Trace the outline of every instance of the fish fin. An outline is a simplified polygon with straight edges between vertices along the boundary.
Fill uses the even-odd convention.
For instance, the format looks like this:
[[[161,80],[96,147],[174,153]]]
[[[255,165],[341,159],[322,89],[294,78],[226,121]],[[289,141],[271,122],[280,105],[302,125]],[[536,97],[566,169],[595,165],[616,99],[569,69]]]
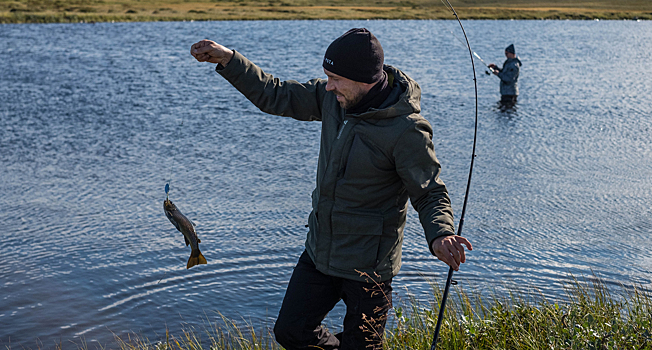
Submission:
[[[198,259],[197,257],[193,257],[191,256],[188,261],[187,265],[187,269],[188,269],[194,266],[198,265]]]
[[[179,225],[174,218],[170,213],[171,212],[165,211],[165,214],[166,216],[169,220],[175,227],[177,230],[181,232]]]
[[[207,261],[201,252],[196,252],[198,253],[195,257],[195,254],[191,254],[188,261],[187,265],[187,269],[200,264],[207,264]]]
[[[189,241],[184,235],[184,239],[187,247],[190,243]]]
[[[198,237],[197,239],[197,242],[200,243],[201,243],[201,241]]]

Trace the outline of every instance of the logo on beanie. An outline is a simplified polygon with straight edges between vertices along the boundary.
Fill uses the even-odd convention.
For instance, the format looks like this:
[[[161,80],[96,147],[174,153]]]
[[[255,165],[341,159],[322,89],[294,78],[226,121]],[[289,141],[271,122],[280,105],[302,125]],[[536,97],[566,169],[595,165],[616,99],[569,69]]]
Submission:
[[[332,66],[334,66],[334,65],[333,61],[327,58],[324,58],[324,61],[328,64]]]

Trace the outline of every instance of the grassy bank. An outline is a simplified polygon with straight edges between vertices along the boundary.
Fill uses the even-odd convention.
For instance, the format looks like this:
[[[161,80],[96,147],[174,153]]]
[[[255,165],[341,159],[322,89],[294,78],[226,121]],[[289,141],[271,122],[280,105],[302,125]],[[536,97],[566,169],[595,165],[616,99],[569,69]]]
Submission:
[[[652,294],[635,289],[615,297],[598,279],[591,281],[577,282],[568,289],[568,303],[551,303],[542,297],[534,299],[513,292],[509,296],[482,300],[478,297],[473,298],[462,292],[457,293],[457,297],[444,318],[438,349],[584,349],[652,349]],[[422,310],[412,307],[409,318],[399,319],[398,327],[388,332],[387,349],[429,349],[437,314],[436,310]]]
[[[505,296],[495,297],[485,300],[458,289],[452,292],[441,331],[438,349],[544,349],[548,350],[623,349],[652,350],[652,294],[636,289],[630,289],[615,296],[597,279],[578,281],[568,287],[568,301],[564,303],[553,303],[542,297],[533,297],[514,291]],[[181,334],[175,335],[166,334],[165,339],[157,339],[153,342],[137,336],[117,339],[119,350],[244,350],[281,349],[267,328],[257,331],[248,325],[243,326],[222,318],[218,323],[207,322],[203,330],[188,329]],[[398,302],[390,313],[386,335],[385,349],[429,349],[438,309],[423,306],[413,300]],[[434,287],[435,300],[440,300],[440,290]]]
[[[0,23],[102,22],[111,21],[257,20],[322,19],[452,19],[451,14],[439,0],[359,0],[354,2],[341,0],[153,0],[0,0]],[[652,19],[652,1],[642,0],[609,1],[605,0],[584,0],[569,2],[558,0],[529,1],[525,0],[461,0],[452,2],[462,19]]]

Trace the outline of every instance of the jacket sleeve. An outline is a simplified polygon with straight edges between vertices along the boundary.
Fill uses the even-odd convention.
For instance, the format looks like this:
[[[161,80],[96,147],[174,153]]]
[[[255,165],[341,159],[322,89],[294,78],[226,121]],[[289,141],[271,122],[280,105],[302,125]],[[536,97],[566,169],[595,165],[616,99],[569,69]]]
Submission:
[[[446,186],[439,177],[441,169],[440,164],[436,157],[433,143],[431,139],[432,135],[432,130],[428,122],[419,117],[416,122],[406,129],[399,139],[393,151],[397,172],[406,188],[412,204],[419,216],[428,244],[432,254],[431,246],[433,241],[440,236],[454,235],[454,225],[452,208]]]
[[[514,83],[517,79],[519,74],[519,68],[517,64],[508,64],[510,65],[505,65],[500,71],[498,75],[499,78],[504,82],[510,84]]]
[[[218,65],[215,70],[221,75],[257,107],[262,111],[266,113],[294,118],[300,120],[321,120],[321,108],[325,92],[326,81],[322,79],[314,79],[304,84],[291,80],[282,82],[278,79],[267,73],[236,51],[234,51],[234,56],[226,67]]]

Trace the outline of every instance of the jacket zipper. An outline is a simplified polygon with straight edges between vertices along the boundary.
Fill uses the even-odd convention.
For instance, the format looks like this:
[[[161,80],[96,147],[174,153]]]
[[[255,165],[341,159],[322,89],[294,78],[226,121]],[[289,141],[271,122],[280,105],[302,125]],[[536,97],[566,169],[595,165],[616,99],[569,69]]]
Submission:
[[[343,123],[338,132],[337,139],[340,139],[340,135],[341,136],[344,129],[348,121],[348,120],[345,119],[343,122]]]

